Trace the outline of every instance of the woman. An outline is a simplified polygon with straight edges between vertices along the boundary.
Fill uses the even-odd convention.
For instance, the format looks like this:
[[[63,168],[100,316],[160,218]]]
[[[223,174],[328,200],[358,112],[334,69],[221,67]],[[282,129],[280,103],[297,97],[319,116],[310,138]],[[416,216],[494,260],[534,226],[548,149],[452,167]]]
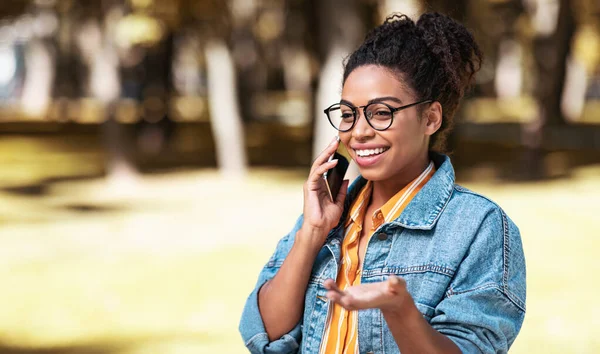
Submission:
[[[448,157],[434,151],[443,151],[444,142],[460,100],[481,64],[481,53],[471,34],[460,24],[443,14],[423,14],[416,23],[405,16],[393,15],[368,35],[364,43],[347,59],[343,79],[342,100],[325,110],[329,120],[339,131],[339,138],[348,148],[362,175],[349,188],[346,180],[335,202],[330,199],[322,175],[338,161],[327,161],[339,145],[336,138],[315,160],[304,188],[304,211],[292,231],[280,241],[273,255],[260,274],[256,288],[248,298],[239,327],[246,345],[252,353],[506,353],[519,332],[525,313],[525,265],[519,230],[500,208],[488,199],[455,184],[453,167]]]

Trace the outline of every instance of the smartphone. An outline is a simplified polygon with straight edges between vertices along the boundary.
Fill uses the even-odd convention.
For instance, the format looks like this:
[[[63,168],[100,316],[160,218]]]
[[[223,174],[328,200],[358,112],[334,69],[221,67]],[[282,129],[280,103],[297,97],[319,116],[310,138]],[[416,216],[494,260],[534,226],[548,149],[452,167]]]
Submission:
[[[330,157],[328,161],[331,161],[338,158],[338,162],[334,168],[328,170],[323,176],[326,181],[326,183],[331,200],[335,201],[338,193],[342,184],[344,177],[351,161],[351,157],[347,149],[343,143],[339,141],[339,137],[337,137],[339,144],[334,154]]]

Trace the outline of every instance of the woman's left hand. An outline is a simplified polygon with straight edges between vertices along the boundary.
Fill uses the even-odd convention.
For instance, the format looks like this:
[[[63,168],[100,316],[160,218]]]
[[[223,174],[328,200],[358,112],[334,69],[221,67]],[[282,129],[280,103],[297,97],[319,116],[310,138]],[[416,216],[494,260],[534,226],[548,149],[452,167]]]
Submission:
[[[339,304],[347,310],[355,310],[375,308],[392,311],[400,311],[404,304],[411,298],[406,288],[406,283],[404,279],[394,276],[390,276],[387,280],[382,282],[362,284],[350,287],[343,291],[339,289],[336,283],[333,279],[329,279],[324,282],[325,288],[329,290],[326,297]]]

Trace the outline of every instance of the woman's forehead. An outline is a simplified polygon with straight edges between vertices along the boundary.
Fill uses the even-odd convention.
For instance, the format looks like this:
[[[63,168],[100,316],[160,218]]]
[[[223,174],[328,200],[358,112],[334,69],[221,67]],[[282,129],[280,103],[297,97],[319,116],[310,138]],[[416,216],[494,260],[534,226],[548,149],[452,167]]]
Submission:
[[[349,101],[355,100],[366,101],[379,97],[391,96],[400,98],[402,101],[412,95],[406,84],[401,80],[401,76],[389,69],[384,67],[373,65],[357,67],[347,78],[342,89],[342,98]],[[359,102],[352,102],[358,105]]]

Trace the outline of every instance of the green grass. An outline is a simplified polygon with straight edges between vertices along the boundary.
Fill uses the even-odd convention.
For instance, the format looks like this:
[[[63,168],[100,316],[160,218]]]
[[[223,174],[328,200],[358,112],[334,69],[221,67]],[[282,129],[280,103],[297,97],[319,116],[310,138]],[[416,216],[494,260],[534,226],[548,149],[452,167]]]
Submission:
[[[101,181],[68,182],[51,185],[46,196],[17,195],[0,192],[0,275],[0,353],[245,353],[237,327],[243,305],[256,280],[258,273],[275,246],[277,239],[291,227],[301,207],[302,173],[255,170],[245,182],[224,181],[213,171],[187,172],[145,177],[137,191],[124,195],[107,193]],[[596,215],[600,198],[600,174],[598,169],[588,169],[569,180],[523,184],[467,183],[469,187],[497,201],[521,229],[527,262],[528,282],[527,317],[511,353],[600,353],[600,308],[598,303],[600,260],[600,224]],[[81,212],[66,206],[83,204],[102,207],[99,211]]]
[[[95,344],[100,347],[111,347],[113,352],[136,353],[145,348],[151,352],[212,352],[208,349],[227,348],[226,352],[243,352],[243,346],[236,329],[246,293],[251,290],[262,261],[268,254],[248,247],[230,247],[205,254],[199,254],[194,252],[168,256],[129,253],[120,255],[69,257],[28,263],[1,270],[0,276],[3,280],[0,311],[0,331],[4,345],[43,347],[75,347]]]

